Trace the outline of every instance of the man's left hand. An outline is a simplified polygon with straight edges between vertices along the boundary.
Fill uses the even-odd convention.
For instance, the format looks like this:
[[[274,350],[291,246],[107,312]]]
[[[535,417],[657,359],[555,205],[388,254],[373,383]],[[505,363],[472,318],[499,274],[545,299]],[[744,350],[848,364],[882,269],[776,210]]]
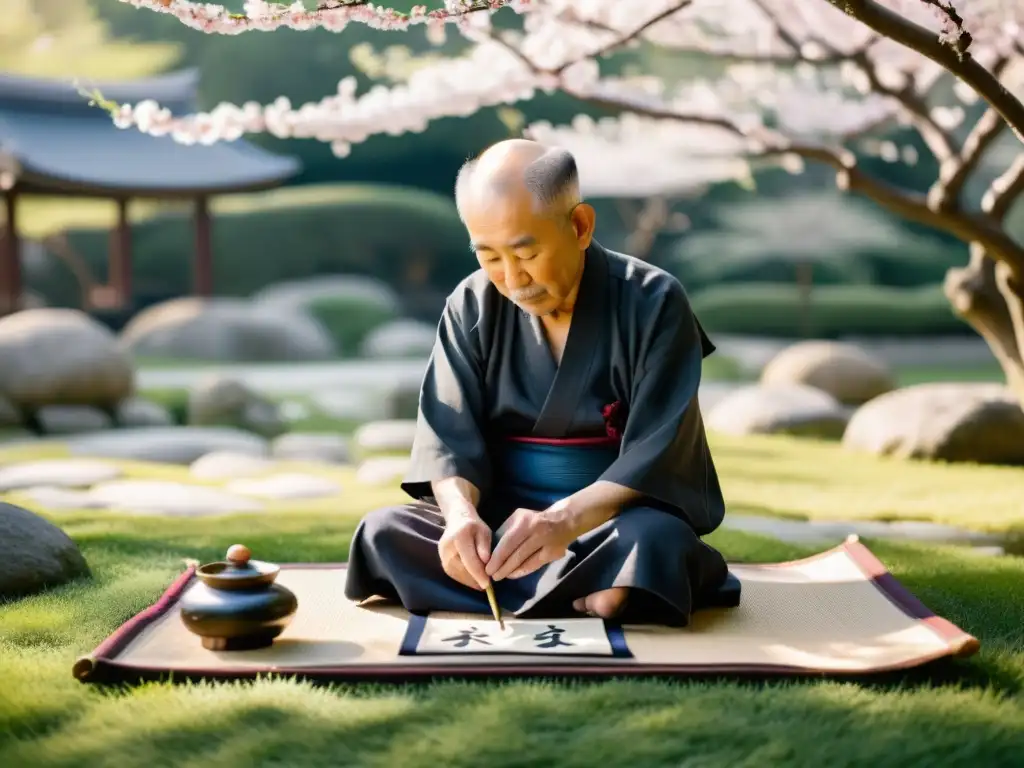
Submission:
[[[564,556],[568,547],[577,538],[571,519],[565,514],[551,510],[537,511],[526,509],[517,509],[506,522],[505,529],[487,564],[486,572],[494,581],[506,578],[521,578]]]

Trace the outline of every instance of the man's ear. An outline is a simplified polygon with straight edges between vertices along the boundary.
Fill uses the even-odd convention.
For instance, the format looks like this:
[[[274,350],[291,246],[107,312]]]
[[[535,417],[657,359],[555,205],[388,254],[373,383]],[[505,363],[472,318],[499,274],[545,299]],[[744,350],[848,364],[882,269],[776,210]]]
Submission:
[[[583,250],[589,247],[593,238],[596,221],[596,211],[592,206],[586,203],[580,203],[573,210],[571,216],[572,222],[579,247]]]

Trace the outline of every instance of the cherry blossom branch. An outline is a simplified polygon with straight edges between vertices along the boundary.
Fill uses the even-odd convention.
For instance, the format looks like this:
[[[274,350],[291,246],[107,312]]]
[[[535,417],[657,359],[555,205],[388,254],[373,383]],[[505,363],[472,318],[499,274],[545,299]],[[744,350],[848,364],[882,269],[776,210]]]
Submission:
[[[747,157],[751,159],[769,159],[795,156],[831,167],[836,171],[836,182],[840,189],[862,194],[901,217],[947,232],[966,242],[979,242],[997,259],[1018,263],[1024,259],[1024,253],[1018,244],[988,215],[960,211],[946,212],[936,210],[929,206],[926,196],[907,191],[871,176],[858,167],[856,156],[850,151],[817,144],[793,142],[776,132],[761,126],[744,127],[727,118],[675,112],[669,107],[648,106],[638,101],[593,93],[573,93],[570,89],[569,94],[589,103],[618,111],[624,111],[650,118],[713,126],[747,139],[750,147]],[[1023,184],[1024,180],[1014,179],[1013,184]]]
[[[428,10],[425,5],[415,6],[409,14],[375,5],[368,0],[322,0],[314,11],[306,9],[301,1],[288,4],[263,0],[246,0],[244,13],[235,13],[222,6],[193,0],[118,0],[135,7],[173,16],[186,26],[210,34],[235,35],[251,31],[269,32],[283,27],[301,31],[318,28],[341,33],[350,23],[361,23],[372,28],[386,30],[404,30],[419,24],[442,26],[448,23],[462,23],[469,15],[481,12],[492,13],[506,6],[519,13],[529,9],[535,0],[446,0],[444,9]]]
[[[916,129],[938,162],[943,162],[954,157],[956,153],[954,139],[951,133],[938,124],[931,114],[929,107],[924,98],[915,91],[911,80],[900,88],[892,87],[882,82],[876,67],[869,58],[865,49],[853,53],[852,60],[864,74],[873,91],[890,96],[900,103],[909,116],[911,125]]]
[[[827,0],[832,5],[861,22],[881,35],[917,52],[951,72],[981,95],[1002,117],[1020,140],[1024,143],[1024,104],[1005,87],[996,77],[967,52],[972,36],[963,28],[962,21],[946,0],[921,0],[927,4],[935,6],[948,22],[944,27],[943,35],[937,37],[933,32],[903,17],[873,0]]]

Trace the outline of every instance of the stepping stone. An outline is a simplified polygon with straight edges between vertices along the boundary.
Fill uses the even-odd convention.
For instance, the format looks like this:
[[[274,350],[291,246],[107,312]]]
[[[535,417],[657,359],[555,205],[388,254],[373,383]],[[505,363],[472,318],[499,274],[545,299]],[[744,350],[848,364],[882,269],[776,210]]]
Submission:
[[[190,474],[197,479],[210,480],[215,480],[251,477],[269,472],[275,466],[274,462],[264,457],[228,451],[217,451],[205,455],[193,462],[190,468]]]
[[[8,465],[0,468],[0,492],[43,486],[63,488],[79,488],[88,487],[100,482],[109,481],[121,476],[121,470],[114,465],[104,462],[76,459],[65,459],[28,462]]]
[[[178,464],[190,464],[202,456],[217,451],[228,451],[259,456],[268,455],[268,442],[255,434],[238,429],[226,427],[210,427],[180,426],[176,427],[152,427],[116,430],[72,437],[68,442],[69,450],[75,455],[116,458]]]
[[[407,472],[411,461],[410,457],[396,457],[376,457],[368,459],[361,464],[357,471],[356,479],[360,484],[376,486],[399,483]]]
[[[272,441],[271,450],[273,457],[282,460],[321,462],[332,464],[345,464],[352,460],[348,440],[340,435],[321,433],[288,433]]]
[[[70,489],[51,486],[37,486],[18,491],[22,496],[30,499],[35,503],[50,509],[103,509],[109,507],[106,503],[93,497],[90,491]]]
[[[89,495],[109,507],[137,514],[150,514],[189,517],[229,513],[262,511],[265,507],[261,502],[209,487],[165,481],[125,480],[96,485]]]
[[[236,480],[226,485],[224,490],[229,493],[273,499],[289,499],[318,498],[338,495],[342,490],[341,485],[330,479],[314,475],[298,473],[283,473],[262,478]]]

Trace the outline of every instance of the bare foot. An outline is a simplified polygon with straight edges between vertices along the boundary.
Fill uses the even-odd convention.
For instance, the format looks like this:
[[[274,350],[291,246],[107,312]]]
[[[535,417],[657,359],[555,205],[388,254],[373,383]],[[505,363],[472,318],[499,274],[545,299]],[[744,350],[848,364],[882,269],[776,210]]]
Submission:
[[[600,591],[574,601],[573,607],[576,611],[607,619],[613,618],[621,612],[625,605],[629,590],[628,588],[620,587]]]

